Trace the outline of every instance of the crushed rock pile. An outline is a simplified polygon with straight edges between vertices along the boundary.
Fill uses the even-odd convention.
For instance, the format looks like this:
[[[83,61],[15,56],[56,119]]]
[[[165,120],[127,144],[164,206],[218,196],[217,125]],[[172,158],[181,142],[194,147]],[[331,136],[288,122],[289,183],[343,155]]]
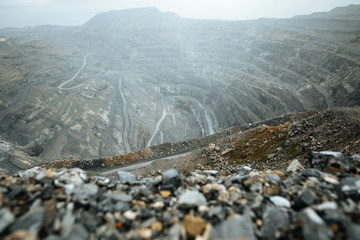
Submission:
[[[53,169],[36,167],[10,176],[4,171],[0,171],[0,238],[5,240],[38,239],[56,240],[63,239],[234,239],[359,239],[360,233],[360,155],[346,157],[340,152],[312,152],[308,159],[311,168],[305,168],[296,160],[292,161],[285,171],[258,171],[246,166],[239,167],[233,175],[221,176],[217,170],[208,170],[192,172],[184,176],[181,171],[174,169],[167,170],[157,177],[138,179],[136,175],[128,172],[118,172],[118,179],[113,180],[78,169]]]

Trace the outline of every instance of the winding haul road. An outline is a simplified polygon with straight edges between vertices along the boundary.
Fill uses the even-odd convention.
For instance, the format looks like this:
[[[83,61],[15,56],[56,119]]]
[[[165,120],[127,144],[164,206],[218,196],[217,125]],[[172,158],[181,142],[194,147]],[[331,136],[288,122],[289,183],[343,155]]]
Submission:
[[[68,90],[72,89],[76,89],[76,88],[80,87],[86,83],[83,83],[79,85],[72,87],[68,88],[64,88],[63,86],[71,82],[76,79],[76,78],[80,73],[86,65],[87,63],[87,57],[91,55],[91,52],[90,54],[86,54],[83,58],[83,63],[81,67],[79,69],[74,75],[72,78],[64,82],[58,86],[56,87],[59,89]]]
[[[122,71],[119,81],[119,91],[122,99],[123,105],[122,111],[123,111],[124,122],[123,141],[126,153],[127,152],[131,152],[131,149],[128,138],[128,134],[130,127],[130,121],[128,112],[127,107],[128,109],[127,102],[123,90],[123,82],[124,74]]]
[[[154,139],[156,135],[159,130],[161,124],[165,118],[167,114],[166,109],[166,107],[163,101],[163,100],[161,101],[163,105],[163,112],[162,116],[157,123],[154,131],[150,139],[147,144],[147,147],[150,147],[152,142]]]

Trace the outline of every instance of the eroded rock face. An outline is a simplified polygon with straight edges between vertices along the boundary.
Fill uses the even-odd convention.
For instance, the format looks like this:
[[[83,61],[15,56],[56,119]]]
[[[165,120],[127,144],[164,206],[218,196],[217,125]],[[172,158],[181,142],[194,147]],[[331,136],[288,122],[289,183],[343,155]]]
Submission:
[[[82,27],[37,27],[33,29],[34,40],[22,29],[1,29],[0,33],[10,37],[8,41],[0,42],[0,73],[1,77],[0,114],[0,134],[3,141],[0,145],[0,164],[11,164],[19,169],[30,165],[21,160],[24,156],[31,156],[30,163],[75,158],[93,158],[118,155],[161,143],[201,137],[237,125],[242,125],[273,117],[290,112],[359,104],[360,51],[355,40],[360,27],[359,20],[348,21],[337,18],[330,24],[320,19],[263,20],[247,22],[195,21],[183,19],[173,14],[166,14],[153,9],[135,11],[116,11],[97,15]]]

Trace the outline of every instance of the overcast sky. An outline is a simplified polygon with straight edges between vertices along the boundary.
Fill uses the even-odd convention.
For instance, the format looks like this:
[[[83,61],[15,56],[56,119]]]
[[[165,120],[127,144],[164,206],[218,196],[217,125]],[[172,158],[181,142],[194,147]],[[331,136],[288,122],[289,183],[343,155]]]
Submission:
[[[313,12],[328,11],[337,6],[345,6],[351,4],[360,4],[360,0],[0,0],[0,27],[18,27],[40,25],[44,24],[65,25],[80,25],[84,23],[99,12],[129,8],[148,7],[157,7],[160,11],[174,12],[183,17],[205,19],[216,19],[235,20],[254,19],[266,17],[277,18],[286,18],[301,14],[309,14]]]

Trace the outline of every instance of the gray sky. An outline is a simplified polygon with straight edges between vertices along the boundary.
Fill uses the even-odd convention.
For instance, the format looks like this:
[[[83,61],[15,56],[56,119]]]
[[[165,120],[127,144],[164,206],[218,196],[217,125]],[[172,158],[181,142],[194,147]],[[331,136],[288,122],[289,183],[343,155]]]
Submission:
[[[0,27],[18,27],[40,25],[44,24],[63,25],[80,25],[84,23],[99,12],[129,8],[148,7],[157,7],[160,11],[174,12],[183,17],[203,19],[216,19],[235,20],[254,19],[266,17],[277,18],[286,18],[301,14],[308,14],[321,11],[328,11],[337,6],[345,6],[351,4],[360,4],[360,0],[0,0]]]

